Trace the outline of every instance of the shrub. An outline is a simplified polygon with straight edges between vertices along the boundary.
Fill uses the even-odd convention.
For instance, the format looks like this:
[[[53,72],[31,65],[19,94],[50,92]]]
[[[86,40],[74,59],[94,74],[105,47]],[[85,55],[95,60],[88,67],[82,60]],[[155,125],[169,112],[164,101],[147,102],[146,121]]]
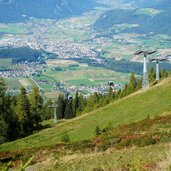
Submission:
[[[141,138],[131,140],[131,144],[133,144],[140,147],[148,146],[149,145],[156,144],[156,140],[151,137],[153,136],[142,136],[144,137],[139,137]]]
[[[115,145],[116,148],[121,149],[129,146],[131,142],[131,140],[129,138],[128,140],[118,143]]]
[[[66,131],[62,133],[61,137],[61,141],[66,143],[70,141],[70,139],[69,135]]]
[[[67,146],[67,147],[73,151],[81,150],[79,151],[84,152],[87,150],[91,150],[90,151],[95,147],[95,143],[94,145],[91,141],[87,140],[82,140],[84,141],[76,142],[72,143]]]
[[[110,121],[108,124],[108,126],[106,126],[106,127],[102,129],[102,133],[108,132],[112,130],[113,126],[112,128],[112,125]]]
[[[121,139],[116,137],[117,138],[113,138],[109,139],[110,145],[113,145],[118,143],[122,140]]]
[[[101,130],[98,125],[97,125],[95,129],[95,135],[97,136],[101,134]]]

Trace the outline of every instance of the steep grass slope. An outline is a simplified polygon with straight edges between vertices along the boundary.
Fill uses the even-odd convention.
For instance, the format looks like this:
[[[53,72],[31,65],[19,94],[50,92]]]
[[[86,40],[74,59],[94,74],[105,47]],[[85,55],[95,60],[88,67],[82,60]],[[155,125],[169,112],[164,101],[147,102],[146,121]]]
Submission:
[[[132,95],[123,99],[113,103],[105,107],[84,115],[75,119],[67,121],[63,123],[56,125],[56,127],[44,130],[39,133],[33,135],[13,142],[0,145],[0,151],[6,151],[19,150],[27,148],[47,146],[59,143],[61,142],[61,134],[66,130],[70,136],[71,142],[84,140],[94,138],[94,131],[97,124],[102,128],[106,127],[110,121],[113,127],[120,125],[131,123],[137,121],[143,120],[149,116],[151,117],[158,116],[171,111],[171,77],[162,82],[158,85],[149,89],[149,90],[143,92],[139,92]]]

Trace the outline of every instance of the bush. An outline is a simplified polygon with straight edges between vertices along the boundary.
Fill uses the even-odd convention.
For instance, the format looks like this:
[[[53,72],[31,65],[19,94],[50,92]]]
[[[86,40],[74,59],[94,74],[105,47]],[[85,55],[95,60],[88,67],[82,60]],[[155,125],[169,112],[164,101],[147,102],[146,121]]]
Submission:
[[[97,125],[95,129],[95,135],[97,136],[101,134],[101,130],[98,125]]]
[[[137,139],[131,140],[131,144],[133,144],[140,147],[144,147],[150,145],[156,144],[156,140],[151,137],[153,136],[144,136],[142,137],[141,137]]]
[[[113,138],[109,139],[110,145],[113,145],[118,143],[122,140],[121,139],[116,137],[117,138]]]
[[[106,126],[106,127],[102,129],[102,133],[108,132],[112,130],[113,126],[112,128],[112,125],[110,121],[108,124],[108,126]]]
[[[66,143],[70,141],[70,139],[69,135],[66,131],[62,133],[61,137],[61,141]]]
[[[81,150],[79,151],[84,152],[88,150],[90,151],[94,149],[95,145],[95,143],[94,145],[91,141],[87,140],[82,140],[84,141],[76,142],[72,143],[67,146],[67,147],[73,151]]]
[[[115,145],[116,148],[121,149],[129,146],[131,142],[131,140],[129,138],[128,140],[118,143]]]

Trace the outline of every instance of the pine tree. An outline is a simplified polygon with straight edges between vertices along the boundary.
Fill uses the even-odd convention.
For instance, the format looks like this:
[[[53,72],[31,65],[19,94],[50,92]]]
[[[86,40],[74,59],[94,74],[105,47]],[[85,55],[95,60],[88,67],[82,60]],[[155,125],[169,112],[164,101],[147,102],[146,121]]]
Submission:
[[[13,97],[7,96],[6,99],[6,106],[8,106],[8,109],[6,110],[7,116],[6,120],[8,123],[8,140],[10,140],[11,141],[16,139],[20,137],[20,129],[18,120],[17,116],[15,112],[15,109],[17,101],[16,96],[11,96]]]
[[[7,88],[5,83],[3,79],[0,77],[0,114],[3,114],[5,111],[5,107],[4,102]]]
[[[121,98],[121,94],[122,90],[120,89],[119,89],[116,94],[116,99],[120,99]]]
[[[163,79],[164,79],[168,77],[168,74],[166,70],[164,69],[163,68],[160,72],[160,78]]]
[[[86,107],[87,103],[86,98],[84,98],[82,94],[79,95],[78,106],[77,113],[79,114],[83,112]]]
[[[124,88],[121,92],[121,97],[124,97],[128,95],[129,94],[129,90],[128,83],[127,85],[126,83]]]
[[[138,79],[137,80],[137,86],[136,90],[138,90],[142,88],[142,78]]]
[[[73,112],[76,116],[77,111],[78,113],[79,101],[79,94],[77,90],[75,96],[75,97],[73,101]]]
[[[17,102],[16,106],[15,111],[17,115],[21,131],[22,136],[23,135],[27,135],[33,132],[33,124],[31,116],[30,107],[30,105],[26,90],[24,87],[21,87],[19,96],[17,98]]]
[[[0,126],[2,130],[0,132],[0,136],[1,138],[4,137],[3,140],[3,141],[8,140],[13,140],[19,137],[19,127],[17,118],[14,111],[12,107],[12,103],[15,102],[15,98],[10,97],[12,96],[6,95],[6,86],[3,79],[0,78],[0,118],[1,126]]]
[[[7,139],[7,135],[8,125],[5,121],[2,115],[0,115],[0,144],[5,142]]]
[[[57,119],[63,119],[64,117],[64,115],[65,103],[64,96],[61,94],[60,94],[57,101],[57,111],[56,109],[57,115]]]
[[[65,107],[64,118],[66,119],[70,119],[75,117],[75,115],[74,115],[72,107],[73,107],[72,102],[72,100],[68,100],[68,98],[65,103]]]
[[[149,71],[148,76],[150,83],[154,82],[155,80],[156,75],[155,71],[153,67],[151,67]]]
[[[32,89],[32,92],[29,97],[30,105],[31,116],[33,124],[35,129],[38,129],[39,127],[39,125],[42,119],[43,113],[43,99],[40,95],[39,93],[39,89],[35,87],[35,88]]]
[[[110,86],[108,93],[109,102],[110,100],[111,102],[114,98],[114,95],[113,90]]]
[[[135,76],[133,72],[130,77],[130,79],[128,85],[128,94],[129,94],[135,91],[137,87],[137,81]]]
[[[103,102],[103,106],[105,106],[109,104],[110,102],[108,97],[107,94],[104,98]]]
[[[5,116],[6,118],[5,108],[6,110],[5,102],[6,86],[4,81],[1,77],[0,79],[0,144],[7,140],[8,122],[7,124],[6,120]]]

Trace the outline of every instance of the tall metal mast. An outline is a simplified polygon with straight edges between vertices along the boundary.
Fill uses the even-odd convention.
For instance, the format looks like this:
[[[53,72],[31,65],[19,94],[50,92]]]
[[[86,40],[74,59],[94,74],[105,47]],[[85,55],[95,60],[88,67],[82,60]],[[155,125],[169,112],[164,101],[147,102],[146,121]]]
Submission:
[[[147,68],[147,55],[150,55],[156,52],[157,51],[146,51],[140,50],[136,52],[135,51],[134,55],[138,55],[143,54],[144,55],[144,59],[143,74],[142,85],[142,89],[145,89],[149,87],[148,71]]]
[[[156,62],[156,81],[159,81],[160,78],[159,73],[159,63],[163,61],[166,61],[168,59],[164,58],[154,58],[149,60],[152,62]]]

